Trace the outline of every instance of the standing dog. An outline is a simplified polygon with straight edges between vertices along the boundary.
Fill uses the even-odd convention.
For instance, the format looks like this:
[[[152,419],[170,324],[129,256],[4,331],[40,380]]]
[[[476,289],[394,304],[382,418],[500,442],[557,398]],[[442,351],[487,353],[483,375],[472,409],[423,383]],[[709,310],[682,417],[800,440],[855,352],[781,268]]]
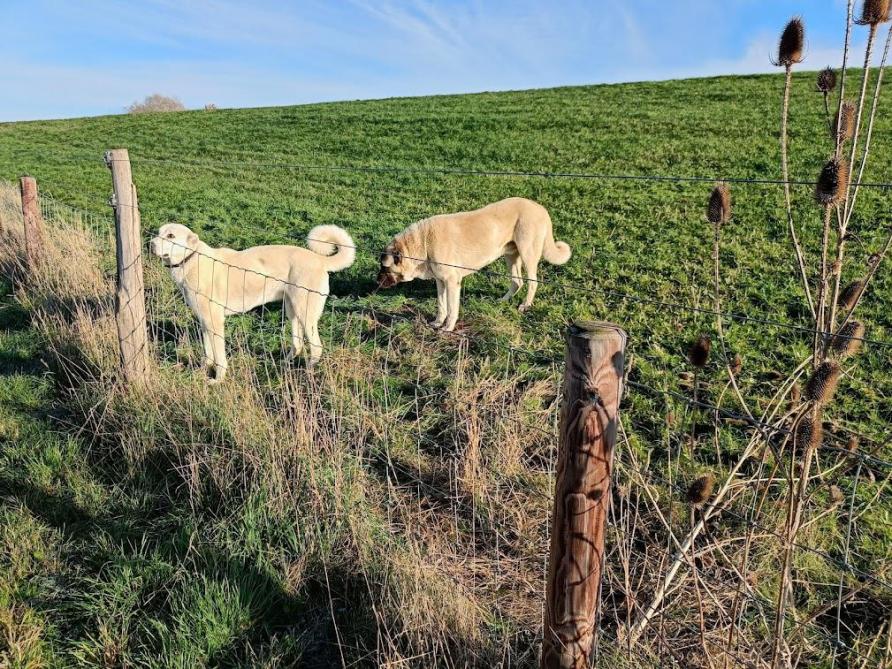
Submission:
[[[550,216],[544,207],[530,200],[516,197],[502,200],[474,211],[434,216],[415,223],[394,238],[380,258],[379,286],[385,288],[417,278],[435,280],[437,285],[438,316],[430,324],[452,332],[458,319],[461,284],[463,278],[488,265],[501,256],[505,257],[511,276],[511,286],[502,299],[510,300],[522,286],[521,269],[526,267],[527,291],[519,310],[524,311],[531,306],[537,287],[537,269],[540,258],[544,257],[550,264],[561,265],[569,260],[572,251],[565,242],[554,240]]]
[[[292,331],[292,356],[300,355],[305,338],[309,345],[308,366],[312,367],[320,358],[322,345],[318,330],[318,322],[323,311],[329,290],[329,273],[346,269],[355,261],[354,242],[346,231],[334,225],[317,226],[308,233],[308,249],[286,245],[260,246],[238,251],[227,248],[211,248],[187,227],[179,224],[164,224],[150,243],[150,251],[168,265],[172,277],[199,321],[206,365],[213,374],[211,382],[220,382],[225,376],[227,367],[224,333],[224,316],[241,313],[267,303],[283,300]]]

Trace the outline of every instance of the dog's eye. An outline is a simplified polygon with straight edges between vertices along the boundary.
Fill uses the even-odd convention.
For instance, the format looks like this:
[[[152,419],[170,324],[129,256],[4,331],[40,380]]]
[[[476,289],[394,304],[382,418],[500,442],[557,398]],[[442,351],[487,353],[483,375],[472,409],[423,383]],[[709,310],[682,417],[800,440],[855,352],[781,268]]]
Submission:
[[[175,236],[174,233],[169,233],[165,236],[169,239],[174,239]]]
[[[402,259],[402,258],[401,254],[397,253],[393,253],[395,254],[392,254],[394,264],[400,264]]]
[[[390,254],[389,254],[385,252],[380,254],[379,258],[379,262],[383,265],[386,259]]]

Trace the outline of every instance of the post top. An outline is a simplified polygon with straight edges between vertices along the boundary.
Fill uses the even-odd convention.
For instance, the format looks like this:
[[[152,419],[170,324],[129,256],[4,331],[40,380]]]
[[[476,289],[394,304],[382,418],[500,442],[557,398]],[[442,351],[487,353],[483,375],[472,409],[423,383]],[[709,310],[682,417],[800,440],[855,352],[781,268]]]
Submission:
[[[582,320],[573,322],[568,326],[567,335],[571,337],[577,337],[589,339],[605,339],[619,337],[625,342],[627,339],[627,333],[619,326],[615,324],[607,322]]]

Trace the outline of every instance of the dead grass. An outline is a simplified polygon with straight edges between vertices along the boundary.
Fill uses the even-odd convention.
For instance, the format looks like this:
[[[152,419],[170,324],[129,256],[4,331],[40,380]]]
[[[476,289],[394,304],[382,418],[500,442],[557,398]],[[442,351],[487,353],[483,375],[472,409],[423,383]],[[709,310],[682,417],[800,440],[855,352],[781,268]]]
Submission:
[[[280,322],[274,312],[232,321],[230,376],[224,385],[209,387],[201,371],[190,316],[164,271],[150,262],[145,265],[154,366],[145,383],[127,387],[119,377],[108,241],[91,222],[55,212],[42,264],[24,282],[20,239],[13,224],[0,242],[0,263],[20,279],[17,292],[45,343],[45,358],[55,372],[74,431],[91,440],[91,466],[110,468],[116,477],[138,488],[150,473],[167,506],[180,509],[198,523],[243,528],[236,540],[255,541],[276,556],[275,576],[288,594],[318,605],[332,641],[324,662],[365,662],[378,666],[535,666],[541,636],[543,581],[551,510],[558,370],[509,365],[477,355],[472,340],[457,340],[445,356],[443,340],[415,324],[411,312],[403,320],[360,310],[341,320],[315,373],[281,363]],[[668,659],[684,667],[705,666],[704,644],[714,668],[744,660],[760,663],[767,653],[780,547],[767,533],[727,517],[694,543],[685,565],[697,565],[678,579],[647,636],[631,648],[622,644],[620,632],[653,595],[675,547],[665,537],[682,535],[696,515],[683,501],[691,473],[677,462],[645,479],[652,445],[623,439],[609,533],[599,649],[610,666],[651,666]],[[770,486],[754,483],[772,477],[773,456],[767,448],[754,450],[751,463],[724,503],[744,514]],[[40,625],[18,606],[4,613],[5,653],[25,658],[42,643]],[[82,651],[89,662],[124,664],[136,641],[103,627]],[[685,419],[674,428],[658,417],[666,448],[686,468],[693,459],[677,439],[688,432]],[[834,582],[836,572],[813,556],[799,555],[796,566],[804,580]],[[762,527],[779,533],[784,523],[778,493],[756,514]],[[840,536],[824,531],[819,520],[805,529],[801,540],[829,549]],[[827,639],[808,629],[809,658],[824,658]],[[2,187],[0,209],[14,221],[14,189]],[[808,586],[815,609],[828,591]],[[259,504],[261,520],[244,521],[245,513]],[[266,652],[262,642],[246,651],[245,658]],[[713,624],[700,631],[700,617]]]

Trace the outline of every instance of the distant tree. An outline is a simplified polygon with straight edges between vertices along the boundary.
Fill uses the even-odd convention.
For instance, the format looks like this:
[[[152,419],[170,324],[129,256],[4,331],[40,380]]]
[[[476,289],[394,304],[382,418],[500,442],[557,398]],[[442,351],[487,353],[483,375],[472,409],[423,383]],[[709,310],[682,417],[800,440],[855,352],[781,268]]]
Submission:
[[[218,108],[216,104],[212,103],[209,103],[204,106],[204,110],[207,111],[216,111]]]
[[[127,112],[133,114],[158,112],[181,111],[186,109],[182,102],[178,98],[166,96],[157,93],[148,96],[142,101],[136,101],[127,108]]]

